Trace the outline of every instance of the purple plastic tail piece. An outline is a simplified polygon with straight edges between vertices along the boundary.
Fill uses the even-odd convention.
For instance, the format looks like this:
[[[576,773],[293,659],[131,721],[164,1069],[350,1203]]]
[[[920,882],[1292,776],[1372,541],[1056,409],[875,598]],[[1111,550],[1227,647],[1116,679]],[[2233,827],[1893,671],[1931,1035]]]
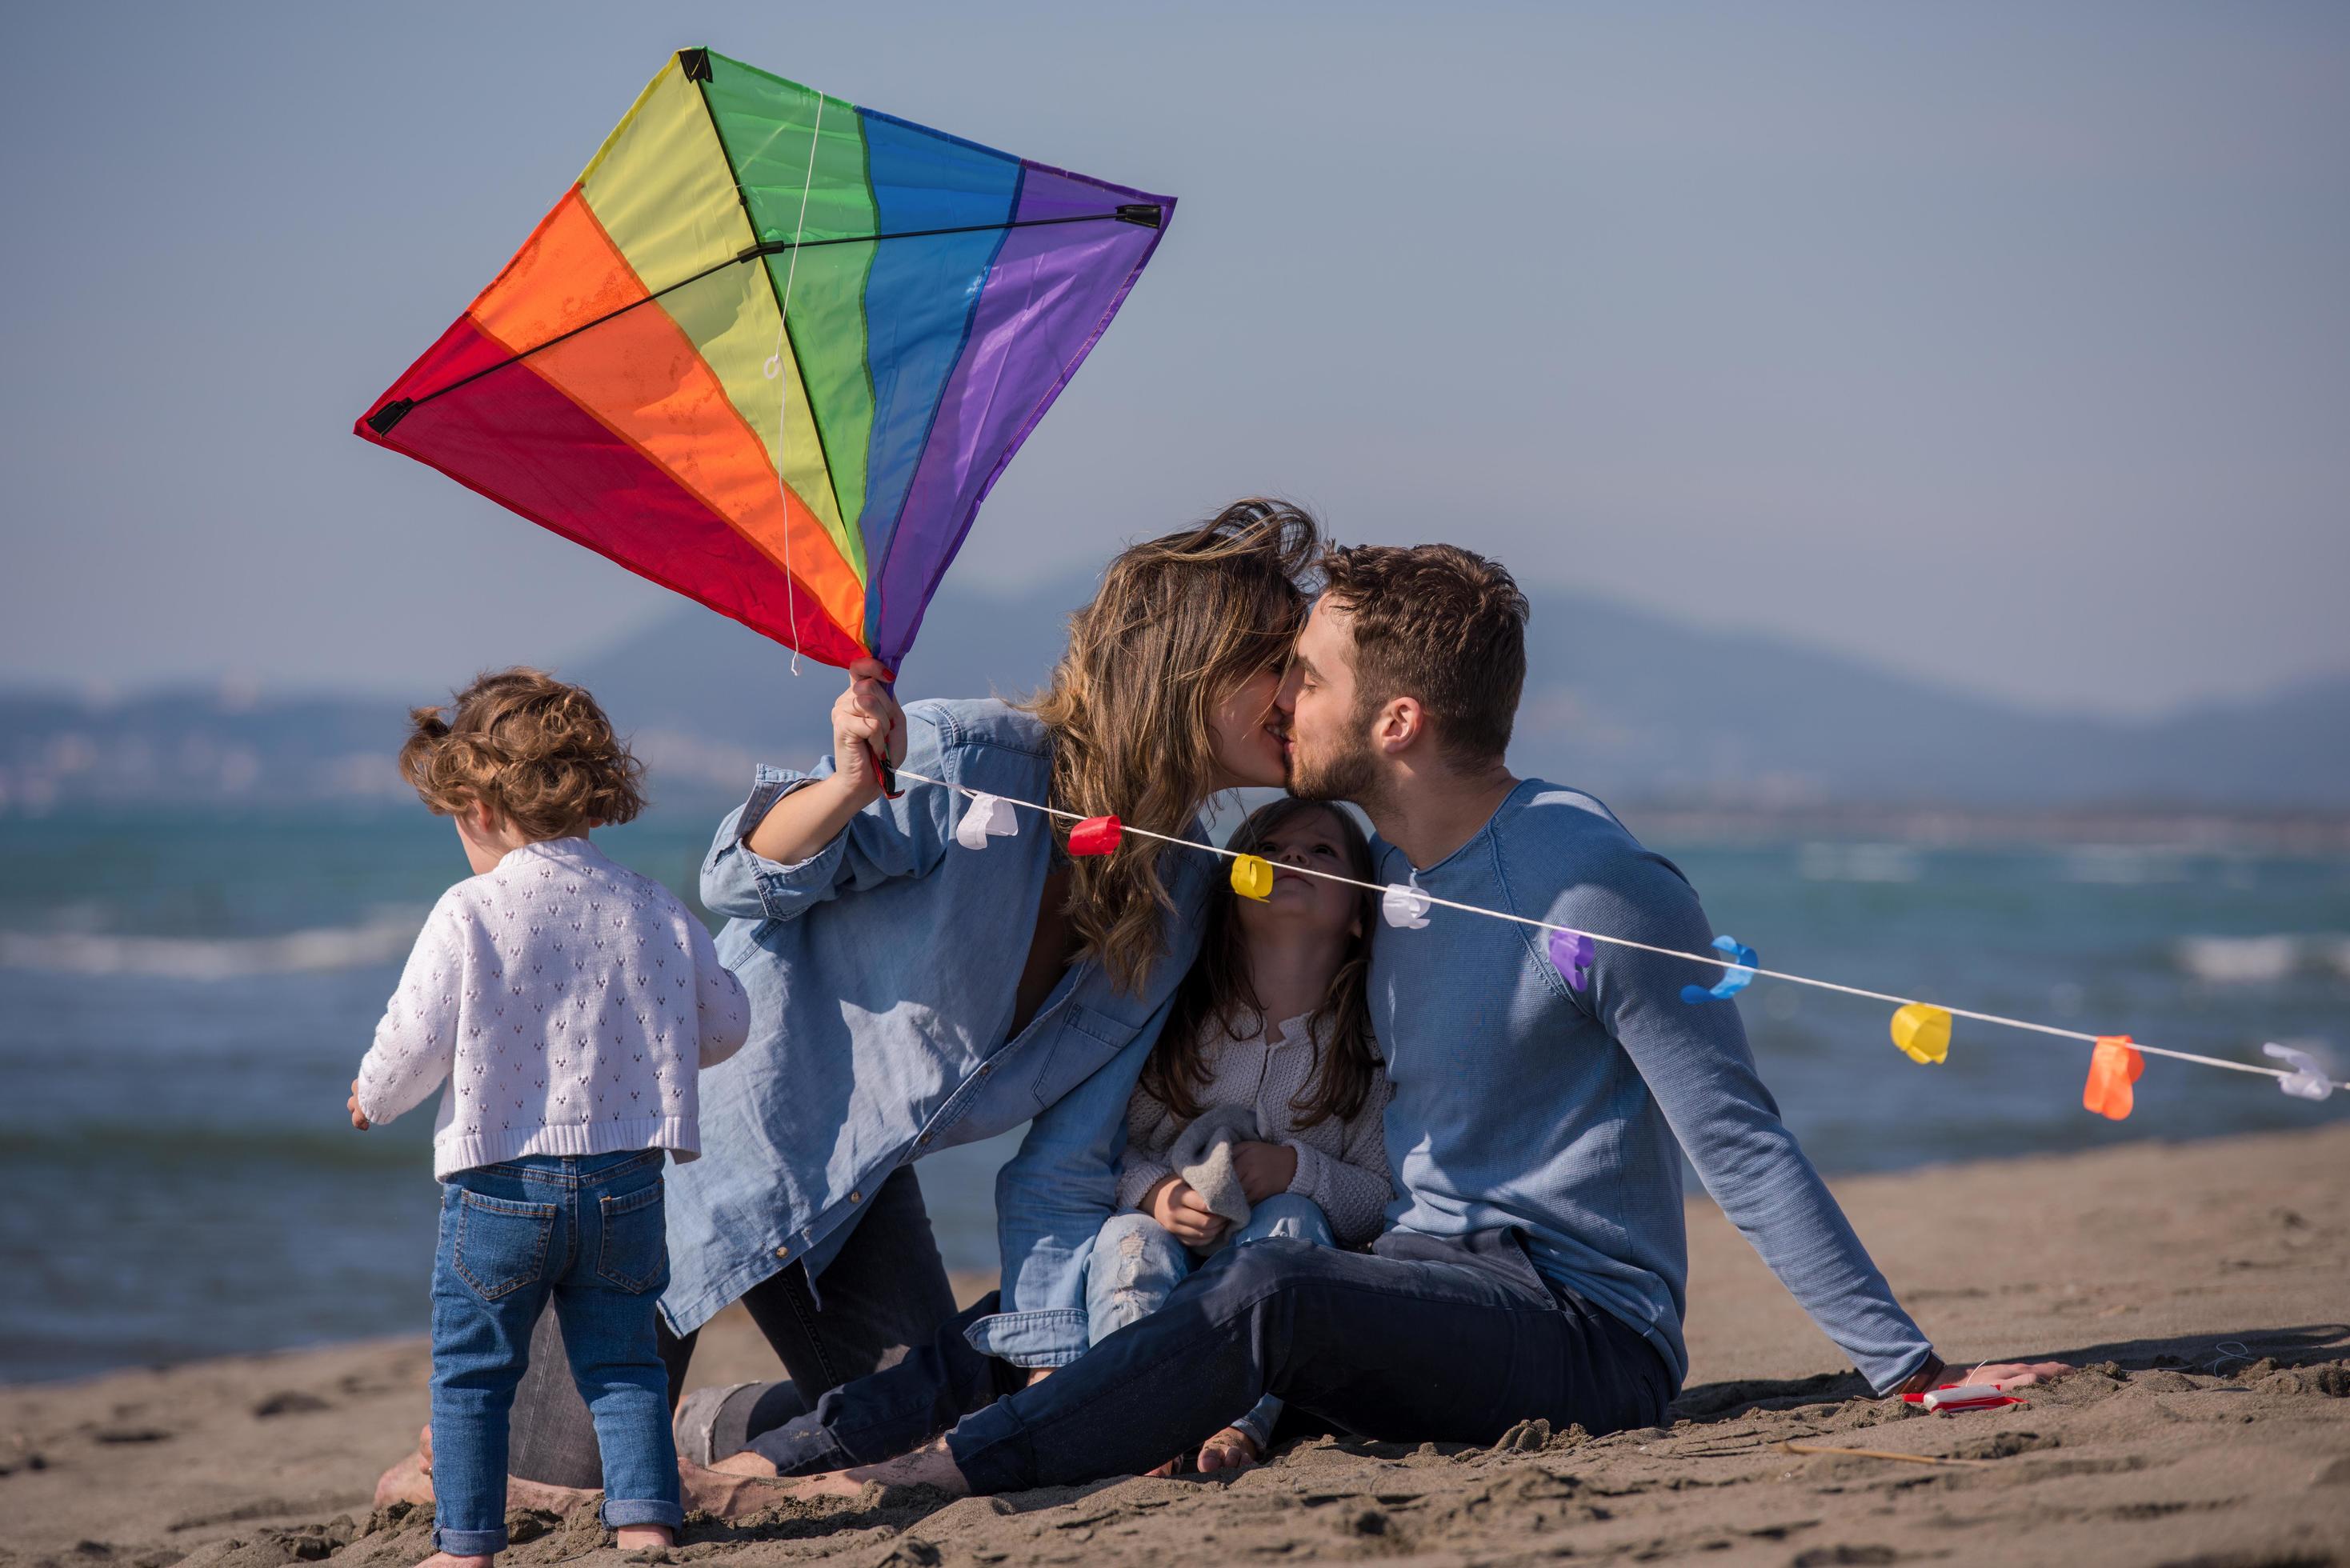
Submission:
[[[1593,939],[1585,934],[1553,931],[1548,937],[1548,949],[1550,959],[1571,990],[1581,993],[1587,986],[1596,950]]]

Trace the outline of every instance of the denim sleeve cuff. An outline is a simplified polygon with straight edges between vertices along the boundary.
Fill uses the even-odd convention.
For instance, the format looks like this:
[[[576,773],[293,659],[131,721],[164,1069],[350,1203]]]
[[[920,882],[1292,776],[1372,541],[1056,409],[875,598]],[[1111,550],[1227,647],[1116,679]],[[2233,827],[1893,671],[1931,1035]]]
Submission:
[[[1914,1355],[1897,1365],[1899,1369],[1869,1378],[1873,1390],[1882,1397],[1926,1366],[1935,1354],[1930,1345],[1923,1347]]]
[[[815,854],[795,863],[777,863],[755,853],[747,837],[783,798],[819,781],[815,776],[796,774],[762,764],[756,772],[754,785],[741,813],[734,844],[723,853],[739,857],[755,889],[762,908],[770,919],[792,919],[806,908],[805,893],[827,885],[845,853],[846,828]]]
[[[1018,1366],[1030,1367],[1060,1366],[1073,1363],[1085,1352],[1088,1342],[1088,1315],[1082,1309],[1045,1309],[993,1314],[977,1320],[965,1330],[965,1339],[975,1350]]]

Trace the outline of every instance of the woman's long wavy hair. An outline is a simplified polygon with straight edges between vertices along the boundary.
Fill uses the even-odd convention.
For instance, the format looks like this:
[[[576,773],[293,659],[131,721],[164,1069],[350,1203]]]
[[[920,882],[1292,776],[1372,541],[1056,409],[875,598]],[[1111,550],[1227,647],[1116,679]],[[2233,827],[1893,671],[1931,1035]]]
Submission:
[[[1211,1076],[1210,1045],[1227,1038],[1249,1040],[1271,1026],[1252,983],[1246,940],[1234,898],[1219,898],[1211,905],[1199,958],[1178,989],[1170,1018],[1142,1072],[1141,1085],[1185,1123],[1201,1114],[1200,1096]],[[1305,1127],[1336,1116],[1344,1122],[1363,1109],[1378,1060],[1370,1030],[1367,992],[1372,933],[1378,917],[1374,895],[1365,888],[1356,895],[1356,927],[1339,967],[1308,1023],[1320,1056],[1305,1088],[1291,1103]],[[1304,815],[1324,812],[1336,823],[1347,875],[1358,881],[1374,881],[1373,861],[1365,835],[1350,815],[1335,805],[1284,797],[1257,809],[1235,830],[1227,846],[1239,853],[1262,853],[1270,836]]]
[[[1116,815],[1127,825],[1180,836],[1214,791],[1217,779],[1212,719],[1221,702],[1241,681],[1285,661],[1308,607],[1300,584],[1315,559],[1321,531],[1308,513],[1284,503],[1253,497],[1235,503],[1202,524],[1131,546],[1110,562],[1093,601],[1071,617],[1068,645],[1046,689],[1026,704],[1053,736],[1051,805],[1084,815]],[[1067,912],[1082,950],[1097,959],[1122,990],[1139,993],[1164,951],[1160,919],[1174,908],[1158,876],[1160,857],[1172,846],[1135,836],[1110,856],[1072,858]]]

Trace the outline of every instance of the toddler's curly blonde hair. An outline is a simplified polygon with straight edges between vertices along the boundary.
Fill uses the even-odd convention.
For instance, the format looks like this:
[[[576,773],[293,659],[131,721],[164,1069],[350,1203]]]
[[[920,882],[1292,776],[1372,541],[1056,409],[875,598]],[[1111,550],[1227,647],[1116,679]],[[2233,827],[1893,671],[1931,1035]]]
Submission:
[[[459,815],[478,802],[535,840],[571,836],[597,826],[628,823],[643,811],[642,770],[589,691],[537,670],[519,667],[484,674],[455,696],[451,708],[420,707],[411,711],[411,732],[398,757],[402,774],[435,815]]]

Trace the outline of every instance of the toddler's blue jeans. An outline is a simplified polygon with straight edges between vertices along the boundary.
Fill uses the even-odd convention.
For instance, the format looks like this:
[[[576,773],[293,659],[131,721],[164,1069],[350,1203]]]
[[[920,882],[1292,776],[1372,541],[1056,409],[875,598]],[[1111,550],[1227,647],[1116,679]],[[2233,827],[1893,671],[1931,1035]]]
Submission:
[[[1102,1227],[1087,1263],[1089,1345],[1097,1345],[1112,1334],[1157,1310],[1199,1263],[1184,1245],[1149,1214],[1130,1210],[1112,1216]],[[1279,1192],[1253,1206],[1249,1220],[1232,1235],[1234,1249],[1275,1237],[1333,1247],[1334,1236],[1323,1210],[1308,1198]],[[1270,1449],[1272,1431],[1284,1407],[1281,1398],[1268,1394],[1232,1424],[1251,1438],[1261,1456]]]
[[[655,1307],[668,1277],[662,1187],[665,1150],[654,1149],[581,1157],[535,1156],[460,1172],[445,1187],[432,1284],[432,1476],[436,1502],[435,1547],[456,1555],[487,1554],[504,1551],[509,1411],[526,1365],[533,1327],[550,1300],[557,1313],[574,1380],[592,1416],[602,1459],[605,1525],[679,1525],[683,1521],[665,1371],[656,1349]]]

